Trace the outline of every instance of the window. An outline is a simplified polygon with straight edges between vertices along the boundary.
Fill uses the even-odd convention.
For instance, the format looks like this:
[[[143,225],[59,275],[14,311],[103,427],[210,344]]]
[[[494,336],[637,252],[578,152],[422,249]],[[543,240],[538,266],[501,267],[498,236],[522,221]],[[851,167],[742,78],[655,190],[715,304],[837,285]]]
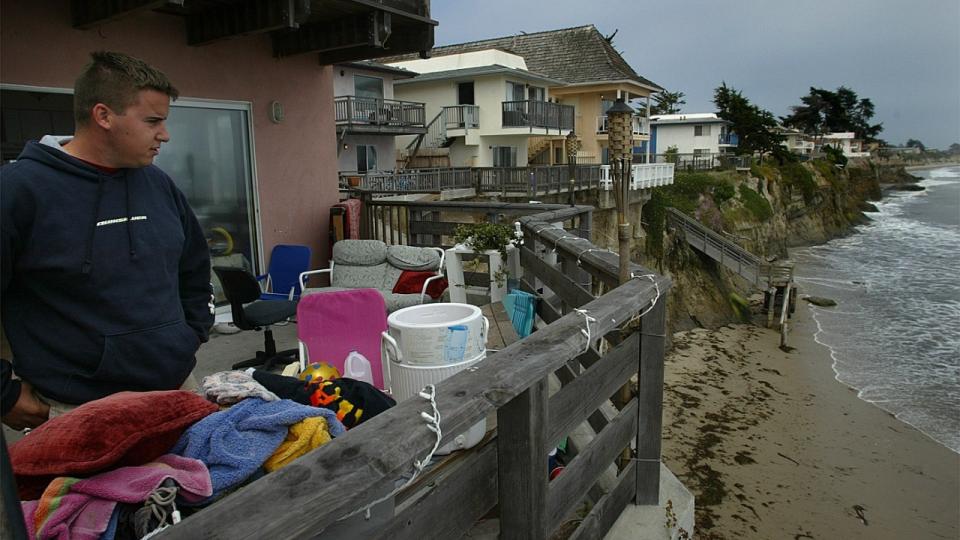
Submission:
[[[506,86],[506,101],[523,101],[526,99],[525,84],[507,81]]]
[[[361,97],[383,99],[384,95],[383,90],[383,80],[379,78],[356,75],[354,77],[355,91],[354,93],[356,97]]]
[[[512,146],[492,146],[493,160],[493,167],[517,167],[517,148]]]
[[[167,127],[172,137],[155,160],[155,164],[171,176],[189,201],[208,240],[213,264],[258,267],[259,259],[254,208],[254,183],[251,162],[252,150],[249,105],[224,102],[180,100],[171,104]],[[218,303],[226,301],[221,292],[216,290]]]
[[[710,125],[694,125],[694,136],[710,136]]]
[[[372,145],[356,145],[357,157],[357,170],[362,173],[377,169],[377,154],[376,147]]]
[[[693,150],[693,154],[698,156],[703,155],[708,155],[711,153],[710,149],[705,149],[699,148],[701,149],[695,149]]]
[[[457,84],[458,94],[458,104],[462,105],[467,104],[471,105],[475,104],[474,88],[474,84],[473,80],[468,82],[462,82]]]
[[[528,90],[528,99],[532,101],[546,101],[546,95],[545,88],[541,87],[537,87],[531,86]]]

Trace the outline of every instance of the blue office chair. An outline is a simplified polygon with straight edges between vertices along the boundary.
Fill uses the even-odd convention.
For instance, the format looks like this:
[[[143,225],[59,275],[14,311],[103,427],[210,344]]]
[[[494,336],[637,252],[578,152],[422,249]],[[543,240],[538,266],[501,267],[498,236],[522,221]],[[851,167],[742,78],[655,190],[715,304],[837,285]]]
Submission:
[[[300,245],[287,245],[281,244],[274,247],[271,254],[267,273],[256,277],[258,281],[265,282],[260,299],[265,300],[297,300],[302,292],[299,279],[300,274],[310,269],[311,252],[309,247]]]

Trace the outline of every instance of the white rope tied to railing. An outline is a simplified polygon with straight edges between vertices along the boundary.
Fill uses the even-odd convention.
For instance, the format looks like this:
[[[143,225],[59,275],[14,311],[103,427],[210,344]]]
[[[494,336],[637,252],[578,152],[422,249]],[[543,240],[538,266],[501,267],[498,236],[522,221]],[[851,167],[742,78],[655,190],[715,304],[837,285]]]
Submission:
[[[593,339],[591,325],[592,322],[597,322],[597,319],[590,315],[587,309],[574,308],[574,311],[584,316],[585,322],[585,329],[580,330],[581,334],[586,337],[586,344],[581,354],[586,353],[590,348]]]
[[[337,521],[342,521],[362,512],[366,512],[365,519],[370,519],[370,508],[392,497],[413,483],[431,461],[440,444],[442,437],[441,418],[436,401],[436,394],[435,385],[429,384],[417,395],[429,401],[432,409],[432,414],[425,412],[420,412],[420,417],[426,421],[426,427],[435,434],[435,442],[428,454],[421,460],[416,458],[413,463],[414,468],[412,476],[400,486],[383,496],[337,519]]]
[[[633,279],[638,279],[645,278],[650,280],[654,284],[656,292],[655,296],[651,301],[649,307],[634,317],[636,318],[641,318],[651,311],[656,305],[661,295],[661,290],[654,274],[643,274],[639,275],[635,273],[631,272],[630,277]]]

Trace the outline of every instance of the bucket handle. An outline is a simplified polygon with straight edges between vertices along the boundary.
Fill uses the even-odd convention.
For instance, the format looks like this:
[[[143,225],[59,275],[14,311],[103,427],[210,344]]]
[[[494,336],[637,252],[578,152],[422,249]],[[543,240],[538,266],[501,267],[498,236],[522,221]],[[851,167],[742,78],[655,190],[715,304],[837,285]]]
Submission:
[[[392,394],[392,388],[391,361],[401,363],[401,354],[396,340],[385,331],[381,333],[382,338],[381,341],[382,358],[381,362],[384,374],[384,388]],[[396,358],[392,361],[390,352],[391,348],[393,352],[392,358]]]

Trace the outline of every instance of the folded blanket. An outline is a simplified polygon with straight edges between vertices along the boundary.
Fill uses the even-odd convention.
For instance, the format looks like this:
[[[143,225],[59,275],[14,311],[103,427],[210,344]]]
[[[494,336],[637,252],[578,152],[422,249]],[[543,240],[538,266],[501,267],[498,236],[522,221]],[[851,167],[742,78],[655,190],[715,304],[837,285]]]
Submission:
[[[173,447],[171,453],[203,461],[209,468],[213,490],[213,497],[239,484],[255,473],[277,449],[287,436],[289,426],[308,418],[321,416],[326,420],[331,437],[343,434],[346,429],[331,410],[302,405],[286,399],[268,402],[258,398],[244,400],[230,408],[210,415],[190,427]]]
[[[219,405],[232,405],[246,398],[254,397],[269,401],[277,401],[279,397],[265,388],[247,373],[240,371],[221,371],[203,378],[201,385],[203,396]]]
[[[167,478],[174,480],[179,486],[180,499],[184,502],[196,503],[210,496],[212,492],[209,474],[205,465],[197,460],[168,454],[161,456],[155,461],[144,465],[124,467],[101,473],[86,479],[59,477],[52,481],[38,501],[27,501],[21,503],[28,532],[31,538],[68,538],[73,540],[98,539],[107,531],[117,503],[141,503]]]

